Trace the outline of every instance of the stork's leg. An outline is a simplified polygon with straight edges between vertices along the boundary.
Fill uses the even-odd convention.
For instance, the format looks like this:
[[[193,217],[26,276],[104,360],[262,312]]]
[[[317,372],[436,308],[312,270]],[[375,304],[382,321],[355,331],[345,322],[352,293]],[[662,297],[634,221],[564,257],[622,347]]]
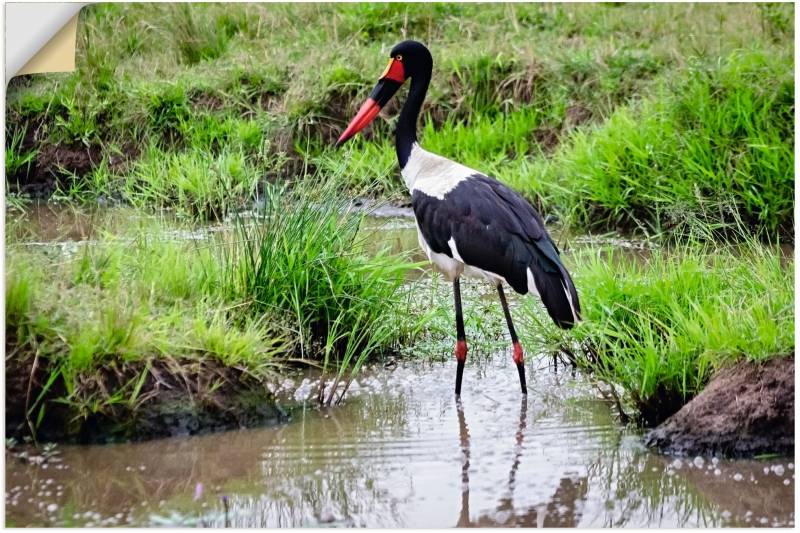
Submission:
[[[524,366],[523,352],[516,333],[503,289],[502,285],[498,283],[497,288],[499,296],[513,345],[513,359],[517,367],[519,376],[522,394],[527,394],[527,391]]]
[[[456,319],[457,337],[455,352],[457,363],[457,372],[455,390],[456,396],[460,396],[463,371],[467,354],[467,346],[465,337],[460,288],[460,281],[457,276],[453,282],[454,299]]]

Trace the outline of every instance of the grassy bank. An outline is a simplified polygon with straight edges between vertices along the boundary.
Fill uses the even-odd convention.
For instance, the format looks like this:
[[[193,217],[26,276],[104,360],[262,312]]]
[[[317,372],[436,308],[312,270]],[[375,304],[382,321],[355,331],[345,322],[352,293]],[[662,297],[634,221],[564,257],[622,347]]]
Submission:
[[[544,335],[530,342],[558,351],[605,382],[621,387],[629,411],[647,425],[655,425],[676,411],[702,389],[716,370],[744,359],[755,361],[794,354],[794,260],[777,246],[766,246],[751,239],[742,244],[726,246],[703,244],[697,242],[653,250],[643,257],[600,248],[586,250],[574,256],[576,284],[580,287],[584,320],[569,336],[557,330],[538,314],[529,314],[531,321],[528,331],[546,331]]]
[[[266,417],[253,406],[269,403],[267,384],[280,366],[298,360],[321,366],[331,378],[319,401],[336,403],[335,389],[370,356],[392,350],[414,334],[447,357],[452,353],[450,301],[434,295],[424,309],[408,312],[402,281],[408,266],[401,258],[366,251],[357,234],[362,216],[349,211],[348,196],[369,195],[397,201],[408,200],[392,154],[395,101],[366,133],[336,152],[330,146],[374,84],[390,47],[404,37],[426,41],[435,55],[435,72],[420,131],[425,147],[500,178],[573,230],[643,232],[668,245],[642,261],[595,249],[566,257],[585,307],[585,322],[566,338],[536,312],[528,313],[526,332],[546,332],[528,343],[565,347],[598,378],[624,388],[626,401],[647,424],[659,421],[702,388],[713,370],[737,358],[761,359],[793,352],[793,263],[764,242],[793,242],[794,178],[794,7],[790,4],[483,4],[97,4],[81,11],[76,72],[19,77],[10,83],[7,100],[6,157],[7,201],[16,205],[37,194],[79,206],[121,202],[144,214],[171,208],[192,236],[197,221],[230,219],[234,228],[183,241],[162,228],[131,226],[126,232],[93,230],[94,241],[60,253],[7,242],[6,314],[7,388],[14,413],[12,433],[48,427],[79,437],[123,418],[163,426],[185,399],[223,424],[234,413]],[[467,330],[480,330],[477,349],[494,341],[477,314],[468,316]],[[487,308],[502,329],[502,318],[495,303]],[[714,242],[733,235],[736,246]],[[113,429],[130,436],[131,426]]]
[[[212,412],[213,425],[234,426],[270,407],[269,383],[276,380],[279,368],[298,362],[320,366],[336,383],[343,381],[369,357],[392,349],[414,321],[395,319],[404,307],[400,285],[409,266],[396,256],[366,254],[357,233],[363,215],[344,210],[349,203],[333,186],[269,190],[265,207],[248,218],[238,218],[230,232],[200,233],[201,240],[187,239],[186,232],[169,231],[146,220],[118,234],[108,234],[70,250],[7,244],[6,320],[7,430],[12,434],[43,431],[51,438],[102,438],[108,432],[131,436],[169,431],[169,419],[187,411]],[[335,402],[344,391],[333,383],[320,401]]]
[[[730,217],[718,207],[732,204],[736,215],[760,232],[790,234],[793,190],[793,5],[695,4],[485,5],[433,4],[188,5],[104,4],[81,11],[76,73],[24,77],[13,81],[8,91],[7,182],[11,190],[50,193],[78,201],[114,198],[142,207],[175,206],[191,216],[215,217],[256,195],[265,182],[336,173],[346,174],[353,195],[371,191],[398,200],[406,198],[391,149],[393,105],[367,136],[341,153],[328,148],[371,88],[389,47],[402,38],[418,38],[432,47],[437,63],[425,115],[424,144],[430,149],[496,175],[566,221],[583,228],[676,231],[687,216],[715,223]]]
[[[333,381],[340,385],[371,356],[392,351],[404,357],[451,360],[454,322],[450,285],[425,278],[403,288],[403,275],[409,267],[396,259],[361,248],[360,214],[341,215],[349,204],[334,188],[317,185],[301,196],[301,188],[273,190],[256,218],[241,216],[227,230],[210,232],[152,223],[114,223],[114,231],[94,223],[93,242],[58,250],[57,246],[33,247],[9,243],[6,261],[7,384],[13,412],[29,414],[29,421],[17,416],[14,423],[61,429],[68,418],[72,435],[108,429],[111,420],[131,420],[132,426],[113,428],[121,436],[162,423],[153,413],[187,417],[187,408],[214,412],[198,425],[253,424],[258,406],[270,405],[268,386],[287,365],[302,361],[326,368],[328,387],[320,401],[335,403]],[[568,333],[555,329],[538,302],[527,296],[513,313],[528,353],[562,351],[595,377],[619,388],[626,412],[647,425],[658,423],[702,390],[715,370],[744,359],[759,360],[794,353],[793,258],[784,250],[740,236],[738,244],[711,244],[707,238],[635,253],[612,245],[593,244],[568,251],[564,257],[580,290],[584,321]],[[473,363],[509,348],[502,312],[490,286],[472,281],[464,285],[467,331]],[[11,232],[26,235],[25,225]]]

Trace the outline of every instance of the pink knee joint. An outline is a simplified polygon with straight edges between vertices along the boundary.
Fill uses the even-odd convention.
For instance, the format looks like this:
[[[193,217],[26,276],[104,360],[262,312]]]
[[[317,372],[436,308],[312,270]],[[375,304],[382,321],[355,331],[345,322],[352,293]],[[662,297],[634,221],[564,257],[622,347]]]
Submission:
[[[517,342],[513,342],[513,361],[518,365],[523,364],[524,362],[523,355],[523,351],[521,345]]]
[[[466,361],[467,351],[467,345],[465,340],[457,340],[455,351],[455,355],[458,362],[463,363]]]

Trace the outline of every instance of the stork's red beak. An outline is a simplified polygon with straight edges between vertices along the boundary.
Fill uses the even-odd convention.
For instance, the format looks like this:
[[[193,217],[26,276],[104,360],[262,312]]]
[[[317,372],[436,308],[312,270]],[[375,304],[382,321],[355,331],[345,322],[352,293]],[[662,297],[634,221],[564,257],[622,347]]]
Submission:
[[[338,139],[335,146],[339,146],[371,123],[381,110],[381,106],[372,98],[368,98],[362,105],[355,117],[351,121],[345,130]]]
[[[336,142],[335,147],[339,146],[369,125],[402,85],[406,79],[402,60],[398,58],[392,58],[369,97],[364,103]]]

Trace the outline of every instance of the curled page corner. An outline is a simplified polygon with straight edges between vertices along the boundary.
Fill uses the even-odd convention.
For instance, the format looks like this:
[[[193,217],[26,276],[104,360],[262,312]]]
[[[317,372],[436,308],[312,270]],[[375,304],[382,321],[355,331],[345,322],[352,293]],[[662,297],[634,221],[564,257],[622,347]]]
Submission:
[[[75,58],[75,45],[78,13],[85,3],[40,3],[8,3],[5,7],[6,36],[5,78],[7,83],[13,77],[20,74],[67,71],[74,70]]]

